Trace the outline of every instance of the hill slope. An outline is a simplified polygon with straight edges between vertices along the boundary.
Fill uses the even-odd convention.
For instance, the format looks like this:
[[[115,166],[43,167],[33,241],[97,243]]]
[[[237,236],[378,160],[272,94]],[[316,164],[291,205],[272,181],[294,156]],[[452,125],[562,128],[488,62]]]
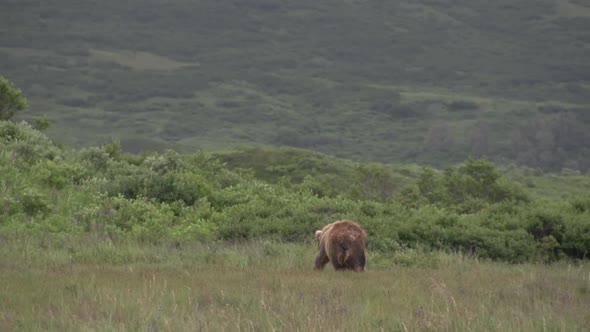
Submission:
[[[68,145],[85,146],[106,142],[109,136],[120,137],[126,150],[174,148],[179,150],[216,149],[242,144],[283,145],[309,148],[347,158],[390,162],[399,160],[442,165],[460,161],[469,156],[487,155],[499,161],[510,161],[551,170],[570,168],[586,171],[590,165],[588,148],[590,120],[590,8],[584,2],[572,0],[472,1],[310,1],[182,1],[102,1],[98,3],[82,3],[70,0],[54,0],[41,3],[33,1],[4,1],[0,17],[0,73],[16,83],[30,99],[31,114],[47,113],[55,124],[49,134]]]

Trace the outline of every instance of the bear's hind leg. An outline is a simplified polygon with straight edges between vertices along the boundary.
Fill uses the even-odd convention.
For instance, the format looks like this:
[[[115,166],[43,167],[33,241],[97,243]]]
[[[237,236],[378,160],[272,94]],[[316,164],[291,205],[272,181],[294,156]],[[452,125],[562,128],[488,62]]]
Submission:
[[[334,260],[333,259],[332,264],[335,270],[342,270],[346,269],[346,266],[343,264],[342,264],[336,260]]]
[[[341,248],[338,251],[333,253],[333,255],[332,264],[335,270],[344,270],[348,268],[347,266],[347,262],[349,254],[345,248]]]
[[[318,253],[315,260],[315,269],[318,270],[322,270],[327,263],[329,262],[329,258],[325,250],[322,247]]]
[[[352,259],[351,259],[349,267],[350,268],[355,271],[357,272],[361,272],[364,271],[365,265],[365,257],[364,255],[360,255],[362,256],[355,257]]]
[[[344,265],[344,268],[349,270],[353,270],[357,272],[361,272],[364,271],[365,263],[365,259],[364,255],[357,256],[353,255],[350,255]]]

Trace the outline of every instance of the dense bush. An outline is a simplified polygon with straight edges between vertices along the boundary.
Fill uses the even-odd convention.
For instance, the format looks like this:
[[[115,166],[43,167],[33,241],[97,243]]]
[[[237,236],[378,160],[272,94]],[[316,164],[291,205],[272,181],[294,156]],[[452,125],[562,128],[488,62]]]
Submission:
[[[360,221],[369,234],[368,246],[371,251],[390,252],[403,248],[426,252],[430,250],[457,251],[484,258],[516,262],[535,260],[549,261],[565,257],[586,258],[590,249],[590,205],[585,195],[571,200],[550,201],[531,196],[515,183],[503,177],[492,162],[484,160],[468,160],[462,164],[442,171],[426,168],[416,172],[406,170],[400,173],[379,164],[346,165],[339,161],[322,160],[317,154],[306,155],[300,150],[286,152],[289,162],[270,159],[262,150],[249,150],[264,160],[260,165],[252,164],[256,159],[246,158],[247,163],[232,160],[232,167],[204,153],[181,154],[171,151],[141,155],[130,155],[122,152],[117,142],[98,147],[76,150],[64,150],[57,147],[41,133],[25,123],[0,122],[0,228],[55,233],[89,233],[116,241],[127,237],[149,242],[173,241],[179,244],[189,241],[238,241],[259,238],[312,242],[314,230],[336,219],[351,219]]]

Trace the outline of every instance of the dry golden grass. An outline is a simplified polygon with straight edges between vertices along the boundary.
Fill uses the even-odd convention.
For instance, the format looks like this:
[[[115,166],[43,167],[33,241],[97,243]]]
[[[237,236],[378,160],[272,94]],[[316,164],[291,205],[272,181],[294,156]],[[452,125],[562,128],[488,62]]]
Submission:
[[[394,264],[402,253],[387,257],[371,253],[366,273],[336,272],[328,268],[322,272],[312,271],[314,246],[261,242],[238,245],[190,245],[180,249],[167,246],[149,246],[125,243],[114,245],[109,242],[81,239],[46,240],[2,237],[0,244],[0,330],[41,330],[78,331],[82,330],[185,331],[399,331],[447,330],[456,331],[582,331],[590,325],[590,268],[587,263],[560,263],[552,265],[513,265],[481,261],[442,253],[430,254],[428,259],[403,266]]]

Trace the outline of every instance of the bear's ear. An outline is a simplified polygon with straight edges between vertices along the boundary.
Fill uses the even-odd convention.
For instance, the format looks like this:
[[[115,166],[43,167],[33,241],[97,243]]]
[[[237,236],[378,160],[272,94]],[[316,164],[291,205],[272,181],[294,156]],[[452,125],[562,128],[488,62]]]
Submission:
[[[315,234],[316,240],[318,240],[319,241],[322,234],[322,230],[316,230]]]

